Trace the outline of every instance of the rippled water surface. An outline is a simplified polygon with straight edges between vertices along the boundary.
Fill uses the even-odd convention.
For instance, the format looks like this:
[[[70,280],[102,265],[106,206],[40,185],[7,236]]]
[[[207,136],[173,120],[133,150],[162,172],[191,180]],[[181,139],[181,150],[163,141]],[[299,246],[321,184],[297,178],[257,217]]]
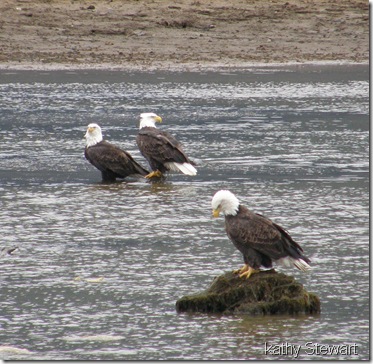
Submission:
[[[228,73],[133,73],[93,71],[49,72],[0,71],[0,227],[3,247],[20,247],[16,254],[1,257],[0,359],[78,359],[82,360],[187,359],[277,359],[265,352],[265,346],[285,343],[302,346],[299,357],[303,359],[368,359],[369,319],[368,219],[369,215],[369,136],[368,67],[362,66],[275,69],[267,68]],[[309,290],[319,295],[323,310],[319,316],[269,317],[226,316],[176,313],[174,304],[179,297],[206,289],[215,276],[242,265],[242,258],[225,235],[223,218],[211,219],[210,203],[212,195],[220,188],[230,189],[247,206],[286,227],[312,260],[313,270],[305,274],[290,268],[278,269],[294,276]],[[165,183],[151,183],[135,179],[108,185],[100,183],[100,173],[84,159],[84,133],[88,122],[100,123],[106,139],[129,151],[141,163],[146,164],[135,144],[139,115],[143,111],[154,111],[163,117],[162,129],[172,132],[184,145],[184,149],[198,164],[198,176],[169,175]],[[356,353],[327,355],[315,352],[316,345],[357,345]]]

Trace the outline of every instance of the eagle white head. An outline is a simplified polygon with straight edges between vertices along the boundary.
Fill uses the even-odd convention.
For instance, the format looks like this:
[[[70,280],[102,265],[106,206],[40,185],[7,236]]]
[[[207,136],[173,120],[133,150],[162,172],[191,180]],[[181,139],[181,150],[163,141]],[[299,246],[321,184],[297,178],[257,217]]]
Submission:
[[[88,125],[86,133],[84,136],[86,139],[86,146],[89,147],[94,145],[102,141],[103,140],[102,133],[101,129],[99,125],[94,123],[92,123]]]
[[[143,113],[141,114],[140,115],[140,125],[139,127],[140,129],[144,127],[156,127],[155,124],[157,122],[162,122],[162,118],[156,114],[154,113]]]
[[[238,211],[239,207],[239,201],[234,194],[227,190],[221,190],[216,192],[212,199],[211,205],[212,207],[214,217],[218,217],[221,211],[224,215],[236,215]]]

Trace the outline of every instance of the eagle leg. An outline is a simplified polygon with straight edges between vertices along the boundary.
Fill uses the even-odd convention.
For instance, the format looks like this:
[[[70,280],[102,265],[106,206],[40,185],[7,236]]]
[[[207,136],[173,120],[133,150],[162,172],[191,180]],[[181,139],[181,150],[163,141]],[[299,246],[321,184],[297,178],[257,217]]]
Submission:
[[[248,267],[248,270],[239,275],[240,278],[244,278],[249,279],[252,274],[259,273],[260,271],[261,270],[257,270],[250,267]]]
[[[240,268],[233,271],[234,274],[241,274],[245,272],[249,269],[249,266],[246,264]]]
[[[160,178],[162,177],[162,173],[158,170],[154,171],[152,171],[152,172],[145,176],[145,178],[150,179],[155,177]]]

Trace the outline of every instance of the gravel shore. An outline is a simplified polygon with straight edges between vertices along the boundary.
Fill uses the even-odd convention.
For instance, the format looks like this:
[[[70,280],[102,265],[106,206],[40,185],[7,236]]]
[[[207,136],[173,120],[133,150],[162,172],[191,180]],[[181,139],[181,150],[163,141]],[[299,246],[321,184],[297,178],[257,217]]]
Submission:
[[[204,68],[226,68],[243,67],[255,64],[268,64],[328,62],[369,63],[369,2],[357,0],[290,0],[286,1],[240,0],[227,1],[219,0],[180,0],[176,1],[152,0],[2,0],[0,6],[0,68],[36,69],[57,68],[81,68],[136,69],[142,70],[163,69],[193,70]]]

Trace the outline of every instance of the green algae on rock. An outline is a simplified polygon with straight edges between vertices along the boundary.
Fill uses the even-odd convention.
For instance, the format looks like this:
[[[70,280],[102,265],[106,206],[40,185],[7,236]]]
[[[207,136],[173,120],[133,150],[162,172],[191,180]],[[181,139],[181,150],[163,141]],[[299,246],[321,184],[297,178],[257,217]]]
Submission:
[[[313,293],[308,293],[300,283],[295,281],[293,277],[280,273],[275,272],[273,269],[268,271],[263,271],[253,275],[248,279],[242,279],[232,272],[228,272],[215,278],[210,287],[205,291],[195,294],[182,297],[176,303],[176,308],[177,312],[193,312],[235,314],[261,315],[276,314],[315,314],[320,313],[320,301],[317,295]]]

